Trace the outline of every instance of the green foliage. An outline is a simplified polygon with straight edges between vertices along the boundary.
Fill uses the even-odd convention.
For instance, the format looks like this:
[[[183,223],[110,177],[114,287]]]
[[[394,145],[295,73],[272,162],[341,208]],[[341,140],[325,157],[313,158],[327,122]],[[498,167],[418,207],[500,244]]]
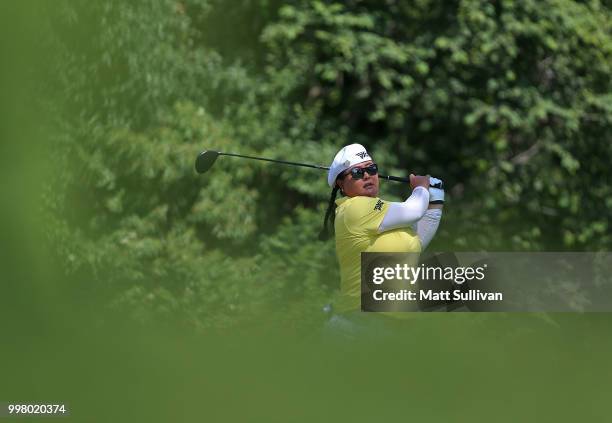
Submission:
[[[611,191],[604,187],[608,174],[606,167],[612,153],[610,139],[610,82],[612,43],[610,37],[610,11],[598,2],[580,4],[572,1],[524,2],[503,1],[417,2],[358,2],[338,3],[313,1],[282,8],[279,21],[267,27],[262,39],[270,45],[274,72],[296,74],[292,91],[305,107],[317,107],[320,129],[346,127],[350,138],[371,146],[376,153],[380,150],[396,153],[382,163],[441,175],[451,188],[452,213],[441,242],[449,247],[520,249],[606,248],[611,242],[606,221]]]
[[[316,240],[329,190],[322,172],[221,157],[209,174],[196,175],[192,165],[199,150],[208,149],[327,164],[340,146],[354,141],[367,145],[387,174],[428,173],[443,178],[449,191],[444,220],[432,249],[465,250],[606,250],[612,245],[608,221],[612,198],[609,174],[612,117],[610,9],[600,2],[483,0],[388,2],[362,1],[297,1],[282,5],[276,1],[244,0],[228,6],[216,0],[162,1],[143,0],[136,2],[62,2],[51,15],[46,42],[56,56],[49,65],[56,77],[44,89],[44,102],[55,114],[54,140],[48,151],[51,170],[44,197],[48,243],[66,275],[77,285],[86,285],[100,294],[113,310],[124,310],[143,323],[176,321],[201,329],[225,327],[249,321],[255,313],[302,329],[318,322],[322,305],[332,300],[338,281],[333,242],[321,243]],[[382,196],[395,200],[409,194],[407,187],[383,186]]]

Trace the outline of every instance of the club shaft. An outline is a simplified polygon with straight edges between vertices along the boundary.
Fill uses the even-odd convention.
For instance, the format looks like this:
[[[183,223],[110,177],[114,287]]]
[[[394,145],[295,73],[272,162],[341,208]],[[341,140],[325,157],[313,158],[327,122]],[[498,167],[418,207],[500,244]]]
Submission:
[[[230,153],[218,152],[219,155],[231,156],[256,160],[271,162],[282,164],[297,166],[319,169],[324,170],[329,170],[329,167],[317,165],[296,162],[280,160],[259,157]],[[406,183],[410,183],[409,178],[399,177],[389,175],[385,175],[379,174],[379,178],[386,179],[384,180]]]
[[[229,153],[225,153],[219,152],[219,155],[223,155],[237,157],[245,158],[263,161],[278,163],[282,164],[298,166],[312,168],[325,170],[329,170],[329,167],[322,166],[295,162],[279,160],[264,158],[244,155]]]

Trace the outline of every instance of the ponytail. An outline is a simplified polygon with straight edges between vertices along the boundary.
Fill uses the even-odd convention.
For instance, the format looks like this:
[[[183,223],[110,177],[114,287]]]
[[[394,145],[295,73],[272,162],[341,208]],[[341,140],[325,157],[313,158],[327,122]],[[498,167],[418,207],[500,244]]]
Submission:
[[[319,235],[319,240],[324,241],[328,240],[330,236],[329,223],[331,223],[331,229],[334,230],[334,225],[336,205],[335,201],[339,187],[337,184],[333,189],[330,197],[327,210],[324,218],[323,227]]]

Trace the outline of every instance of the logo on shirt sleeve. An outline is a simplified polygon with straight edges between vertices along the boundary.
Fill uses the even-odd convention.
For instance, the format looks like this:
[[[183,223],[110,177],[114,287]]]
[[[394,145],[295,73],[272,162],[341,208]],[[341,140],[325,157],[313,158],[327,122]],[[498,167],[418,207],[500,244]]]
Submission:
[[[384,202],[383,201],[379,199],[376,204],[374,208],[374,210],[381,211],[384,204]]]

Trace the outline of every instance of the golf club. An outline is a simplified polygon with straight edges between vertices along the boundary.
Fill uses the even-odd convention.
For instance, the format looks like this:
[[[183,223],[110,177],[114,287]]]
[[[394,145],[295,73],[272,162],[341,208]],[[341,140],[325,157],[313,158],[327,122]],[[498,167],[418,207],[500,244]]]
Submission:
[[[227,153],[209,150],[205,150],[198,155],[195,164],[196,171],[201,174],[207,172],[213,165],[219,156],[229,156],[250,159],[270,162],[282,164],[325,170],[329,170],[329,167],[317,165],[294,162],[281,160],[250,156],[231,153]],[[410,183],[409,178],[406,178],[379,174],[378,177],[386,180],[406,183]],[[435,188],[442,188],[442,183],[431,186]]]

